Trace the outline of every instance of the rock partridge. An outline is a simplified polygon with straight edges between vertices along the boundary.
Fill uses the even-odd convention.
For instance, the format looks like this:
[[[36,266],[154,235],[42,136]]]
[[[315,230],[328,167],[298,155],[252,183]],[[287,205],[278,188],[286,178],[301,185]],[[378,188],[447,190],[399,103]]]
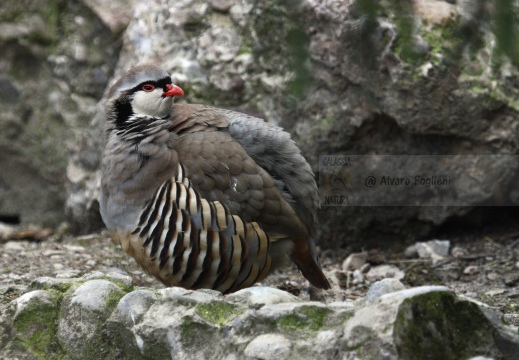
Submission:
[[[312,170],[289,135],[280,128],[259,119],[237,112],[201,105],[173,104],[173,97],[183,95],[182,89],[173,84],[167,71],[152,65],[141,65],[132,69],[114,84],[110,91],[106,114],[106,145],[103,153],[100,204],[101,215],[114,240],[145,270],[167,286],[179,286],[189,289],[208,288],[228,293],[247,287],[263,279],[273,270],[292,260],[311,284],[327,290],[330,286],[320,267],[314,243],[310,238],[316,227],[317,188]]]

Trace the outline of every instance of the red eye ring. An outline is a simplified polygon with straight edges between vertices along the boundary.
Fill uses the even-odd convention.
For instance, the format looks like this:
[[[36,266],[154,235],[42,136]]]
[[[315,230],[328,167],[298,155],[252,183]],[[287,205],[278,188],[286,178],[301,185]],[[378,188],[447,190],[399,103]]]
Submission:
[[[150,92],[156,89],[155,88],[153,85],[149,84],[145,84],[142,86],[142,90],[146,92]]]

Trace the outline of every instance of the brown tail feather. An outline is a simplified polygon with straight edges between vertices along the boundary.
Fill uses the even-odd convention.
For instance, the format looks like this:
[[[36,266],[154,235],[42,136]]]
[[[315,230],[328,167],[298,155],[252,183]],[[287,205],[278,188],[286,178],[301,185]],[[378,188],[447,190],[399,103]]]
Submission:
[[[322,271],[320,266],[309,251],[306,240],[304,239],[298,239],[294,241],[295,245],[291,257],[294,262],[302,273],[305,278],[313,285],[319,288],[324,289],[330,289],[330,284],[328,280]]]

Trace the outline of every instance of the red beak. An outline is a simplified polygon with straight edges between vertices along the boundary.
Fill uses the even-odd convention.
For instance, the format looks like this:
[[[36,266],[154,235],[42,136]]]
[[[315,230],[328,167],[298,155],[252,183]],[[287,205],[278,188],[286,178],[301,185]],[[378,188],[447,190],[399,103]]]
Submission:
[[[184,91],[178,86],[177,85],[173,85],[167,84],[166,87],[167,91],[165,91],[162,95],[162,97],[169,97],[178,96],[182,96],[184,95]]]

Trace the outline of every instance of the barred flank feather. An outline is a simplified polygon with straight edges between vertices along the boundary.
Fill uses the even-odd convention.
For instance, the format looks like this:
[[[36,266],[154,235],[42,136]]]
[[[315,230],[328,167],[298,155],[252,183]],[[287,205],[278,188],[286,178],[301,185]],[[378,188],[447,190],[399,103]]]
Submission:
[[[238,215],[231,215],[229,209],[218,201],[208,201],[200,196],[191,186],[183,166],[179,165],[177,176],[163,183],[149,201],[140,216],[137,228],[131,234],[137,236],[142,244],[142,251],[135,252],[137,262],[168,286],[180,286],[193,289],[202,288],[211,288],[225,293],[232,292],[249,286],[267,276],[271,267],[271,258],[269,254],[270,240],[268,234],[255,222],[244,222]]]

